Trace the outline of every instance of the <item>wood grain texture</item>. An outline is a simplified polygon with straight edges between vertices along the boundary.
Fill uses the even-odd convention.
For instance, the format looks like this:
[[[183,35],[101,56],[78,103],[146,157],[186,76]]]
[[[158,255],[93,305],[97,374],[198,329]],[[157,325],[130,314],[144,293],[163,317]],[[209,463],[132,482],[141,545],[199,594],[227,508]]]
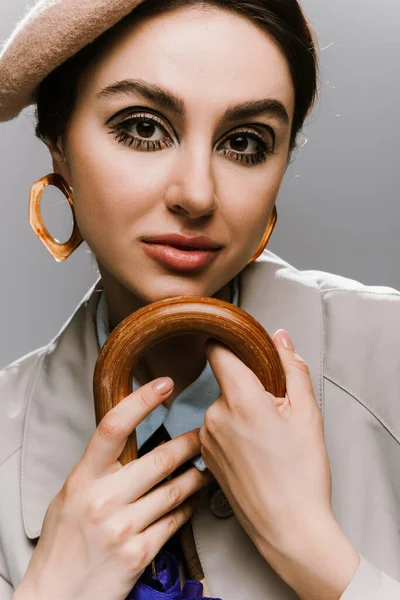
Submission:
[[[276,348],[268,334],[256,320],[243,310],[229,303],[212,298],[192,297],[178,297],[152,303],[137,311],[122,322],[112,333],[107,340],[98,358],[95,370],[93,384],[97,424],[106,413],[132,392],[132,381],[134,368],[140,358],[152,345],[169,337],[186,334],[205,334],[223,343],[237,355],[257,376],[267,391],[278,397],[284,397],[286,388],[284,371]],[[134,431],[128,440],[120,460],[124,464],[137,458],[136,436]]]

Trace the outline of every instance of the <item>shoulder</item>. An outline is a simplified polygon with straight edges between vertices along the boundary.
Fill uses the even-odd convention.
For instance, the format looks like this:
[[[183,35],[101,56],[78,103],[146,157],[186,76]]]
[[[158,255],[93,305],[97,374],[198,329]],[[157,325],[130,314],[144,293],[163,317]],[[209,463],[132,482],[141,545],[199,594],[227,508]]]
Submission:
[[[400,292],[390,287],[364,285],[358,281],[333,274],[317,271],[300,271],[269,252],[256,266],[251,276],[258,283],[250,290],[263,298],[263,304],[271,311],[271,305],[267,300],[270,294],[274,298],[272,309],[278,304],[284,327],[286,322],[297,324],[302,333],[301,339],[305,337],[310,324],[318,320],[320,324],[320,350],[322,357],[322,376],[334,385],[344,391],[376,416],[382,423],[391,424],[396,431],[396,436],[400,441]],[[297,310],[298,314],[292,319],[287,318],[287,310]],[[293,301],[292,297],[302,298],[302,301]]]
[[[33,389],[34,379],[45,354],[45,348],[41,348],[22,357],[0,370],[0,466],[13,454],[21,447],[22,441],[25,416],[29,402],[29,394],[31,389]]]
[[[299,287],[313,287],[320,300],[324,354],[325,372],[335,372],[338,376],[352,370],[349,366],[360,365],[365,375],[368,367],[377,369],[388,374],[388,369],[396,370],[396,379],[399,380],[400,368],[400,292],[390,287],[365,285],[358,281],[330,273],[312,270],[300,271],[282,261],[274,262],[278,265],[277,276],[286,278],[292,282],[296,282]],[[398,395],[400,403],[400,387]]]
[[[400,293],[392,288],[380,286],[367,286],[358,282],[339,277],[314,273],[310,275],[317,281],[321,295],[324,348],[324,377],[327,384],[343,391],[378,420],[381,424],[399,443],[400,441]]]
[[[332,394],[334,389],[341,391],[375,417],[380,424],[400,443],[400,292],[390,287],[364,285],[357,281],[328,273],[313,271],[305,271],[301,274],[317,287],[320,298],[322,331],[323,373],[326,391]]]
[[[45,377],[51,372],[56,380],[60,377],[59,366],[65,364],[70,365],[72,370],[77,371],[77,364],[81,365],[98,352],[97,339],[94,334],[94,316],[98,298],[102,287],[101,279],[98,279],[88,291],[73,313],[52,340],[46,345],[26,355],[0,370],[0,466],[15,452],[21,447],[24,433],[25,417],[29,409],[31,397],[40,376]],[[71,356],[76,355],[75,363],[71,365]]]
[[[331,351],[326,356],[327,368],[333,367],[333,357],[339,355],[339,349],[350,363],[354,361],[362,362],[364,367],[375,364],[379,354],[386,361],[400,366],[400,361],[397,356],[400,340],[400,292],[390,287],[365,285],[357,281],[332,274],[315,271],[306,271],[302,273],[316,284],[321,298],[321,307],[326,347]]]
[[[349,312],[358,311],[361,306],[370,311],[368,316],[372,316],[374,310],[379,315],[381,311],[385,312],[388,307],[395,312],[400,307],[400,292],[390,287],[365,285],[358,281],[331,273],[314,270],[299,270],[270,252],[263,259],[254,264],[254,276],[271,286],[271,278],[291,284],[293,290],[298,285],[299,291],[305,287],[313,289],[320,298],[323,309],[330,312],[332,316],[344,317]],[[261,283],[260,290],[264,289]]]
[[[400,292],[391,287],[381,286],[365,285],[358,281],[335,274],[327,272],[315,270],[300,270],[271,252],[265,252],[263,256],[245,270],[254,269],[254,274],[257,278],[262,279],[273,277],[299,283],[305,286],[314,287],[324,300],[327,295],[333,296],[344,293],[350,293],[355,297],[369,293],[378,298],[384,299],[389,296],[400,301]]]
[[[299,270],[267,251],[261,259],[243,271],[241,293],[251,307],[256,304],[267,312],[278,311],[282,324],[302,321],[302,329],[306,328],[305,315],[311,320],[319,319],[321,324],[325,361],[330,366],[335,358],[341,356],[350,361],[370,361],[380,353],[388,363],[400,365],[397,358],[400,340],[400,292],[390,287],[365,285],[357,281],[333,274],[314,270]],[[292,320],[286,318],[288,311],[297,312]]]

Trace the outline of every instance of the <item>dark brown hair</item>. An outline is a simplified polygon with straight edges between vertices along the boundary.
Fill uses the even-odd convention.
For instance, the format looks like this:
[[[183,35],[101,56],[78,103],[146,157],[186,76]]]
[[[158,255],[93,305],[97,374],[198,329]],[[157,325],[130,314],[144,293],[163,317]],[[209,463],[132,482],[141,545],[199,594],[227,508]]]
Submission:
[[[317,58],[313,35],[297,0],[146,0],[125,18],[48,75],[39,87],[37,96],[36,125],[36,135],[43,140],[47,137],[54,141],[64,134],[73,111],[79,82],[83,73],[99,56],[120,31],[128,25],[174,9],[193,6],[216,7],[233,12],[246,18],[272,36],[279,45],[290,67],[295,93],[295,103],[291,142],[291,148],[295,146],[296,137],[314,103],[317,91]]]

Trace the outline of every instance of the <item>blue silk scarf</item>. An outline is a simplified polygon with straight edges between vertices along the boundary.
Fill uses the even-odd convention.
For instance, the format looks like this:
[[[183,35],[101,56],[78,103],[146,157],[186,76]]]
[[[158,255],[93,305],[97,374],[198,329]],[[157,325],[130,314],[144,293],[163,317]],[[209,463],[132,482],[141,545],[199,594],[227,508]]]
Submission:
[[[193,580],[187,580],[181,589],[179,565],[175,557],[168,552],[162,551],[155,559],[155,573],[154,575],[152,565],[147,567],[126,600],[220,600],[222,599],[203,598],[203,586],[201,582]]]

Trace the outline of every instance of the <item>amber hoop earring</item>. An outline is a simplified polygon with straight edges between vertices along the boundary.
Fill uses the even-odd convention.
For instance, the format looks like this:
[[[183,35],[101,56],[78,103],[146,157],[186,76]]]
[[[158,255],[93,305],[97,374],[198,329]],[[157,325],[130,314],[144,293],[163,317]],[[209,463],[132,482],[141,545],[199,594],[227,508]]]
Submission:
[[[278,217],[276,206],[274,206],[272,213],[270,218],[265,232],[260,244],[255,253],[248,263],[248,266],[255,261],[264,251],[268,243],[276,225]]]
[[[42,178],[34,183],[31,188],[29,206],[29,221],[32,228],[38,237],[57,262],[65,261],[76,249],[83,241],[83,240],[76,221],[74,207],[72,190],[62,176],[56,173],[52,173]],[[41,199],[44,191],[47,186],[55,186],[64,194],[71,208],[73,216],[73,230],[70,239],[64,243],[57,241],[48,231],[44,223],[41,212]]]

